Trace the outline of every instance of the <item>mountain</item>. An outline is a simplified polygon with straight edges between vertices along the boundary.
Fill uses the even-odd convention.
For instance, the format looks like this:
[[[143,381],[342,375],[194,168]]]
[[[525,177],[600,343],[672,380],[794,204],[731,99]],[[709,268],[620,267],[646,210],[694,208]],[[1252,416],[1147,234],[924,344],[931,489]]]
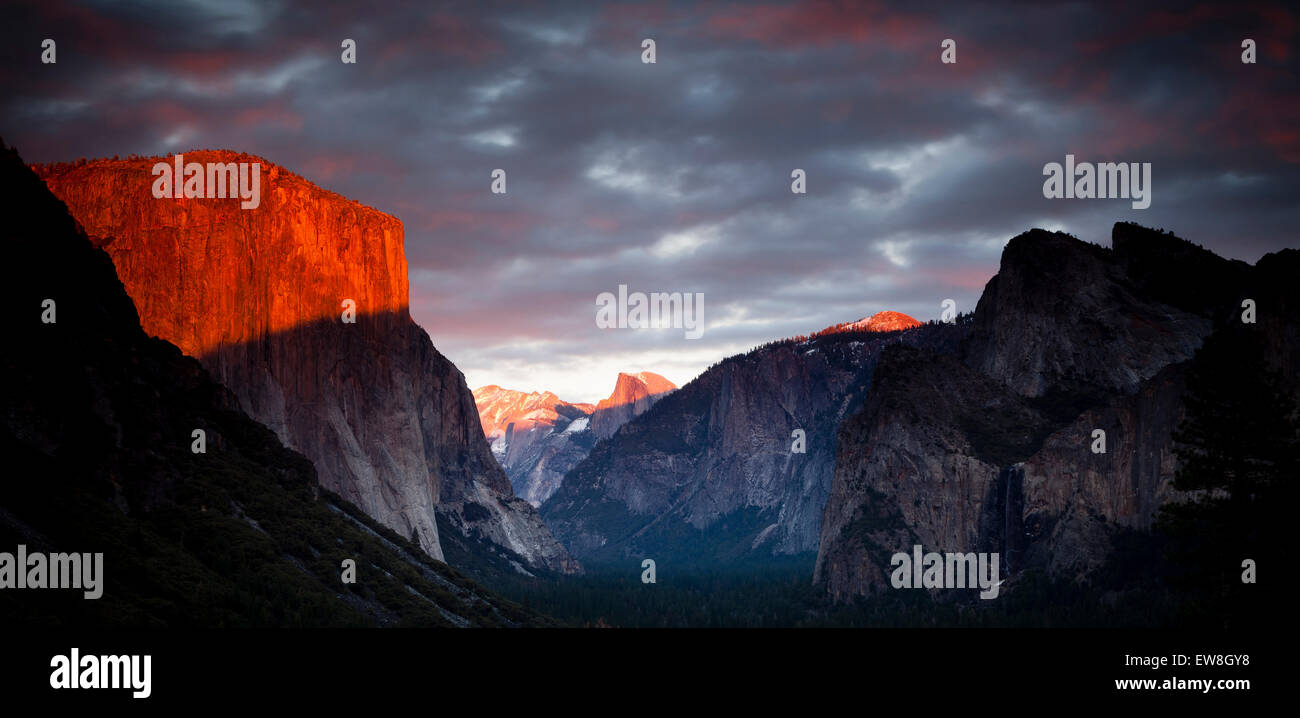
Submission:
[[[489,440],[503,436],[512,424],[519,429],[529,429],[537,425],[554,426],[558,420],[562,422],[583,416],[590,416],[596,405],[584,403],[571,403],[563,401],[551,392],[526,392],[504,389],[493,384],[474,389],[473,393],[482,427]]]
[[[505,470],[517,494],[535,506],[540,506],[556,491],[566,473],[581,461],[599,439],[613,434],[623,423],[642,413],[677,386],[651,371],[634,374],[619,373],[612,395],[597,405],[567,403],[552,393],[528,393],[503,389],[494,385],[478,388],[474,393],[484,431],[496,456]]]
[[[37,167],[37,172],[114,263],[148,334],[167,340],[195,358],[239,397],[241,408],[314,463],[321,483],[404,537],[410,537],[430,555],[463,565],[474,557],[518,570],[579,570],[528,503],[516,497],[482,436],[474,401],[461,372],[435,349],[427,334],[410,317],[402,225],[397,219],[327,191],[261,158],[224,151],[186,152],[186,163],[261,163],[261,200],[257,209],[242,209],[238,199],[155,199],[151,167],[172,158],[137,158]]]
[[[0,238],[6,257],[0,272],[15,309],[7,339],[0,347],[0,451],[7,479],[0,483],[0,550],[12,556],[21,545],[31,555],[102,553],[98,599],[86,600],[81,589],[0,590],[0,625],[53,627],[486,626],[543,625],[550,621],[492,595],[319,485],[311,461],[284,446],[274,433],[242,412],[236,397],[175,346],[147,335],[108,255],[93,246],[64,207],[13,151],[0,146]],[[356,562],[356,582],[344,584],[342,566],[347,558]],[[195,430],[205,431],[205,451],[194,452]]]
[[[822,525],[814,581],[839,601],[888,589],[891,555],[917,544],[936,552],[998,552],[1009,589],[1030,568],[1064,580],[1083,580],[1114,556],[1115,541],[1125,530],[1149,532],[1161,505],[1187,499],[1170,486],[1176,470],[1174,434],[1185,411],[1187,366],[1210,334],[1229,331],[1258,332],[1269,348],[1265,363],[1283,374],[1292,393],[1299,397],[1296,275],[1300,277],[1300,252],[1288,250],[1264,257],[1254,266],[1222,258],[1173,235],[1122,222],[1114,226],[1110,250],[1066,235],[1036,229],[1011,239],[1004,250],[998,274],[988,282],[977,306],[967,340],[941,349],[890,347],[882,355],[865,405],[841,426],[833,482]],[[1256,324],[1243,323],[1243,302],[1250,298],[1261,308]],[[1097,429],[1105,432],[1105,453],[1094,452]]]
[[[860,330],[872,332],[884,332],[899,331],[919,326],[921,323],[908,315],[893,311],[886,310],[848,325],[842,330]]]
[[[537,507],[555,491],[566,472],[586,455],[596,440],[588,428],[594,405],[566,403],[550,392],[521,392],[490,385],[475,390],[474,395],[483,429],[493,452],[511,481],[516,494]]]
[[[878,332],[841,324],[811,336],[778,341],[722,361],[621,427],[613,436],[597,444],[540,510],[551,529],[577,558],[593,564],[650,557],[660,562],[713,566],[724,563],[798,556],[810,565],[820,537],[822,513],[830,488],[836,448],[836,430],[843,419],[860,408],[881,349],[893,343],[957,343],[967,322],[955,327],[924,325],[902,332]],[[796,430],[804,432],[802,453],[796,451]]]
[[[643,413],[666,394],[678,388],[662,376],[649,372],[641,372],[634,375],[620,373],[617,378],[615,387],[611,395],[597,404],[591,419],[591,428],[596,438],[609,438],[624,424]]]

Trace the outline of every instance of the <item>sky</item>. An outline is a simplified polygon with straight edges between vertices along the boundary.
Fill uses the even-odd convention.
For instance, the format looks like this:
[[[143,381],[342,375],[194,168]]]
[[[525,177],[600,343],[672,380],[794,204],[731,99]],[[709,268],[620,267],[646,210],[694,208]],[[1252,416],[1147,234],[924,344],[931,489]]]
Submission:
[[[0,135],[32,162],[225,148],[259,155],[322,186],[397,217],[404,223],[414,317],[471,385],[553,391],[568,401],[595,401],[610,394],[618,372],[655,371],[681,386],[715,362],[760,344],[888,310],[936,320],[946,299],[971,312],[1008,239],[1033,227],[1061,230],[1106,247],[1117,220],[1164,228],[1226,256],[1252,262],[1268,252],[1300,245],[1300,56],[1300,11],[1281,3],[1161,4],[847,2],[699,3],[66,2],[8,2],[0,35]],[[1151,207],[1139,210],[1123,199],[1047,199],[1042,168],[1069,153],[1081,161],[1152,163]],[[627,291],[703,293],[703,335],[689,340],[684,329],[601,329],[595,321],[597,296]],[[39,63],[44,38],[57,41],[57,64]],[[356,41],[356,64],[340,62],[344,38]],[[492,171],[506,170],[506,194],[491,193]],[[793,169],[806,172],[806,194],[791,193]],[[1242,63],[1242,40],[1255,40],[1257,62]],[[945,39],[955,41],[956,63],[941,62]],[[641,61],[646,38],[655,40],[655,63]]]

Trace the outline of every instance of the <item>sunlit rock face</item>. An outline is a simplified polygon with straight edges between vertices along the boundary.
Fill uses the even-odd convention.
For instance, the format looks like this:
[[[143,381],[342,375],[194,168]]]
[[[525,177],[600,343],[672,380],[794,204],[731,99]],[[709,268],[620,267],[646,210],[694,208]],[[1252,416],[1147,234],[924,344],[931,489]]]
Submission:
[[[489,450],[481,430],[475,403],[460,371],[436,350],[427,334],[410,317],[403,227],[398,219],[328,191],[261,158],[224,151],[185,152],[185,163],[260,163],[260,205],[244,210],[237,198],[154,198],[152,167],[170,157],[109,160],[35,168],[97,245],[109,253],[148,333],[173,343],[201,362],[238,396],[245,410],[314,462],[322,484],[357,504],[376,519],[416,541],[433,557],[444,557],[436,518],[512,550],[532,566],[566,570],[575,566],[529,505],[514,499],[509,482]],[[350,309],[356,321],[344,321]]]
[[[607,438],[628,421],[644,412],[664,395],[676,389],[675,385],[660,375],[649,372],[642,372],[635,374],[619,373],[615,387],[611,395],[597,404],[591,422],[592,430],[598,438]]]
[[[877,313],[866,319],[855,324],[871,332],[887,332],[904,330],[919,326],[921,322],[903,313],[885,310]]]

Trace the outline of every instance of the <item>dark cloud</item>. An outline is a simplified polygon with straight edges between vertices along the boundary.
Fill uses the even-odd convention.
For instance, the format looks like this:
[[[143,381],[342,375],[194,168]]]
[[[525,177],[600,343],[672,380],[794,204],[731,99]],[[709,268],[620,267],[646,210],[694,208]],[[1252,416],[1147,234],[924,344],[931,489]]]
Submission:
[[[83,3],[50,0],[10,6],[4,28],[0,132],[32,162],[224,147],[260,154],[346,196],[393,214],[405,223],[414,315],[475,385],[495,383],[589,401],[608,393],[616,370],[654,370],[682,383],[715,360],[760,343],[888,309],[934,319],[946,297],[972,309],[1008,238],[1034,225],[1062,230],[1105,245],[1117,219],[1164,227],[1226,255],[1250,261],[1297,242],[1300,130],[1296,47],[1300,15],[1281,3],[1176,5],[815,2],[730,4],[183,2]],[[1042,166],[1069,153],[1088,161],[1152,162],[1152,207],[1134,211],[1125,200],[1049,200],[1042,198]],[[602,331],[594,326],[595,296],[623,284],[638,291],[704,292],[707,332],[692,342],[680,330]],[[1259,63],[1242,65],[1240,43],[1247,36],[1259,44]],[[489,194],[490,172],[507,169],[509,194]],[[40,41],[58,41],[58,65],[39,64]],[[344,37],[358,41],[358,65],[338,62]],[[938,62],[943,38],[957,40],[958,64]],[[808,195],[788,192],[795,167],[808,172]],[[641,64],[641,39],[657,40],[658,63]]]

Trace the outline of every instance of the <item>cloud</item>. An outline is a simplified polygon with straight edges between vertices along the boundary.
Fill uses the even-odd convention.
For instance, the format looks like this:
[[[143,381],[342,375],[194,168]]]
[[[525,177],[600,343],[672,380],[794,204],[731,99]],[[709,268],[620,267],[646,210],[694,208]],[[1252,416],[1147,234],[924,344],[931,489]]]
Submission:
[[[572,401],[606,396],[618,371],[654,370],[681,384],[721,357],[767,342],[889,309],[935,319],[947,297],[972,310],[1006,240],[1032,226],[1061,229],[1104,245],[1117,219],[1169,228],[1220,253],[1249,261],[1296,242],[1300,149],[1296,11],[1278,2],[1251,5],[911,3],[824,1],[761,3],[412,3],[358,11],[354,3],[78,3],[52,0],[14,3],[0,36],[8,61],[0,66],[0,132],[33,162],[223,147],[260,154],[334,191],[397,216],[405,224],[414,316],[473,384],[551,390]],[[1041,168],[1068,153],[1090,161],[1152,162],[1155,202],[1142,212],[1124,202],[1044,200]],[[594,325],[595,297],[623,283],[638,291],[703,292],[707,332],[696,341],[670,330],[600,330]],[[1259,63],[1241,64],[1239,42],[1249,36],[1259,43]],[[58,64],[39,64],[40,38],[59,42]],[[940,41],[957,40],[958,64],[939,63]],[[339,62],[341,39],[357,40],[357,65]],[[508,194],[490,193],[491,171],[508,172]],[[641,39],[657,40],[658,62],[641,63]],[[789,192],[794,168],[807,172],[808,194]]]

